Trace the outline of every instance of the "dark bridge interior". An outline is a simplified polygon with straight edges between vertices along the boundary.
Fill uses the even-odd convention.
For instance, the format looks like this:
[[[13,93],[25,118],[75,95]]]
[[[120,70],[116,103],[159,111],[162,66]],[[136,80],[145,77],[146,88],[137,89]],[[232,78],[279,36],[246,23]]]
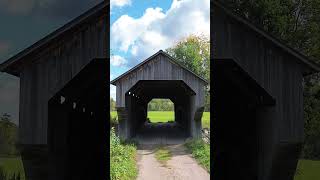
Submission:
[[[54,180],[59,179],[66,180],[108,179],[106,158],[108,149],[105,147],[108,137],[108,127],[107,119],[108,109],[106,104],[108,101],[107,87],[108,82],[106,76],[107,64],[105,59],[94,59],[62,89],[49,101],[48,140],[49,167],[48,178]]]
[[[126,127],[129,127],[128,132],[129,130],[130,137],[135,137],[139,139],[139,140],[143,139],[143,141],[154,141],[153,137],[158,137],[159,143],[171,143],[172,138],[176,138],[179,137],[184,138],[190,136],[190,127],[191,117],[188,113],[192,105],[193,96],[195,93],[191,88],[182,81],[178,80],[139,80],[126,94],[126,105],[128,112],[128,117],[133,118],[126,122],[131,123]],[[175,117],[175,123],[171,124],[148,125],[146,122],[147,120],[147,104],[154,98],[165,98],[169,99],[174,103]]]
[[[275,100],[261,87],[239,66],[232,59],[222,59],[224,60],[215,59],[214,76],[214,90],[213,94],[215,99],[213,105],[214,109],[213,128],[213,146],[214,144],[213,167],[214,171],[213,176],[214,179],[225,179],[223,180],[240,179],[253,180],[257,179],[258,166],[257,162],[258,154],[258,130],[257,132],[258,123],[256,115],[259,108],[264,106],[275,105]]]

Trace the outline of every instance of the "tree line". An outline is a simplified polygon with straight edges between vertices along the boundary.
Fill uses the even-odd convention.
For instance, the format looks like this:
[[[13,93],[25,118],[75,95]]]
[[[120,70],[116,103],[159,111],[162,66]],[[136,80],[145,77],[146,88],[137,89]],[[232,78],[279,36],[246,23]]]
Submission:
[[[5,155],[16,155],[18,152],[16,146],[16,145],[18,138],[18,129],[17,125],[13,123],[10,115],[6,113],[0,115],[0,154]]]

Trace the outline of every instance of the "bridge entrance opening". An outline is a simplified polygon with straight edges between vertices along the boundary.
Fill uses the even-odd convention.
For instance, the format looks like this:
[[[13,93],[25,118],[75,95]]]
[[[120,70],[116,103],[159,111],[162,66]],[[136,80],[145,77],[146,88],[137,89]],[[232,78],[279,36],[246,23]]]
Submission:
[[[174,103],[169,99],[153,98],[148,104],[147,109],[148,107],[147,118],[147,122],[150,123],[171,123],[175,122],[175,118]]]
[[[147,143],[166,144],[177,143],[176,139],[183,140],[191,135],[191,126],[192,120],[190,115],[188,114],[193,106],[192,102],[193,102],[195,93],[182,81],[178,80],[140,80],[125,94],[125,111],[120,111],[123,109],[117,109],[119,115],[126,119],[126,121],[120,121],[120,134],[129,138],[134,138],[141,143]],[[148,103],[150,108],[152,108],[153,99],[169,99],[168,103],[169,103],[173,112],[166,112],[168,116],[159,114],[159,112],[151,111],[148,112]],[[174,120],[174,123],[169,123],[167,122]],[[157,123],[149,123],[153,121],[158,121]],[[160,123],[159,121],[164,121],[168,123]],[[175,117],[171,116],[172,120],[170,118],[170,113]],[[148,123],[148,118],[150,119]],[[126,117],[122,116],[126,115]]]
[[[269,136],[263,134],[265,126],[263,120],[264,114],[268,107],[275,105],[275,100],[253,79],[234,61],[230,59],[215,59],[216,66],[214,70],[214,90],[213,94],[214,101],[213,105],[214,109],[213,128],[212,127],[214,149],[213,158],[215,163],[213,163],[213,170],[215,168],[214,179],[246,179],[250,180],[257,179],[258,175],[259,167],[258,161],[259,155],[258,149],[261,148],[261,142]]]
[[[94,59],[87,65],[70,81],[51,98],[48,103],[48,162],[50,167],[47,171],[49,179],[73,180],[104,179],[109,175],[105,172],[106,166],[105,159],[107,159],[107,150],[105,146],[108,137],[107,120],[107,101],[108,97],[107,92],[107,79],[105,78],[106,70],[106,59]]]

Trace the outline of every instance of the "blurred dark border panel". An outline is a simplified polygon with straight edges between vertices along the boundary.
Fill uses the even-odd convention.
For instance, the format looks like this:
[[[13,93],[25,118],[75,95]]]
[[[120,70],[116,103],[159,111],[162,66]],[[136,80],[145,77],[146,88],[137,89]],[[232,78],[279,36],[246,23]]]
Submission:
[[[57,0],[53,1],[0,1],[0,21],[3,25],[0,32],[0,180],[4,173],[12,179],[13,174],[27,180],[64,179],[88,180],[95,179],[109,179],[110,125],[109,111],[110,107],[109,95],[110,69],[110,1],[96,0],[88,1]]]
[[[317,172],[312,172],[308,166],[310,160],[319,163],[319,105],[319,87],[320,58],[319,47],[318,35],[320,31],[320,25],[318,19],[313,17],[319,17],[318,11],[320,7],[320,1],[314,1],[310,3],[295,3],[288,1],[281,3],[258,3],[258,1],[233,1],[213,0],[211,4],[211,68],[212,81],[211,92],[213,113],[211,117],[212,143],[212,179],[281,179],[290,180],[301,177],[316,176]],[[265,16],[266,9],[279,9],[274,14]],[[281,22],[275,19],[286,16]]]

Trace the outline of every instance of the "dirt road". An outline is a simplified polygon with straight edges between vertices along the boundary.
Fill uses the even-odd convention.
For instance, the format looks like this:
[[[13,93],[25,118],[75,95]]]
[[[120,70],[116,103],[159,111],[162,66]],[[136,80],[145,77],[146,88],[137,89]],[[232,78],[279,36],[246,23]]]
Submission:
[[[182,143],[176,145],[167,145],[166,147],[171,151],[172,157],[168,162],[164,165],[158,162],[154,155],[156,150],[157,145],[141,145],[138,149],[138,167],[139,169],[138,180],[198,180],[210,180],[210,174],[203,168],[199,165],[197,163],[186,150]]]

